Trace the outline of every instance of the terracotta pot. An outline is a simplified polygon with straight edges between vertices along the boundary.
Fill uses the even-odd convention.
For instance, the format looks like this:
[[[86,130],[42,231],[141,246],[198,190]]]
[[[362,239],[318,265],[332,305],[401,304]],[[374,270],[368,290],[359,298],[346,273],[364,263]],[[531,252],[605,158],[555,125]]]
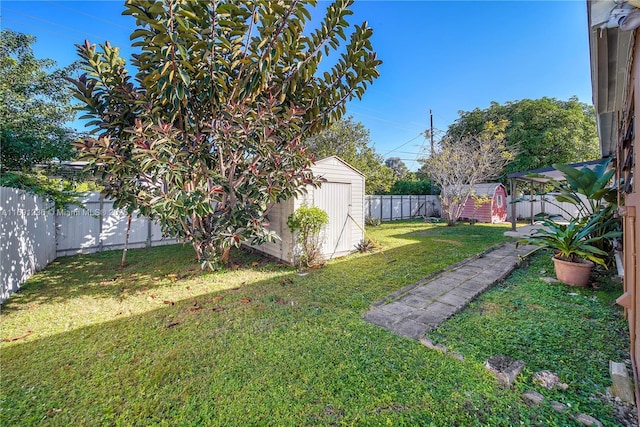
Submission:
[[[583,260],[579,263],[566,261],[553,257],[555,268],[556,277],[563,283],[570,285],[583,287],[588,284],[592,267],[595,266],[593,262],[587,260]]]

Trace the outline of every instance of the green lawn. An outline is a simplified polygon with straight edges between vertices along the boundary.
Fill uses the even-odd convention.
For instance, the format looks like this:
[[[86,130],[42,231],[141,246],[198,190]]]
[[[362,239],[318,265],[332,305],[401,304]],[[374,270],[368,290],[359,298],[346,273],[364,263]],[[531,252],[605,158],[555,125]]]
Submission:
[[[386,249],[384,254],[358,254],[329,262],[326,267],[301,278],[295,270],[252,255],[235,253],[233,270],[205,274],[197,268],[191,248],[176,246],[130,251],[128,268],[118,269],[120,252],[62,258],[34,277],[2,306],[2,338],[21,338],[0,344],[0,425],[314,425],[419,425],[448,426],[577,425],[566,415],[558,414],[547,407],[529,409],[518,393],[528,385],[529,371],[515,391],[502,389],[482,367],[484,354],[503,351],[510,338],[518,340],[520,330],[502,331],[499,337],[485,339],[486,349],[474,345],[475,332],[464,333],[457,330],[447,336],[446,326],[458,321],[457,316],[438,331],[440,339],[466,356],[463,362],[362,321],[361,317],[371,303],[429,274],[505,240],[502,226],[448,226],[403,220],[367,230]],[[613,331],[624,327],[619,310],[610,303],[619,290],[609,288],[582,300],[601,309],[613,329],[609,337],[572,334],[567,339],[587,340],[595,349],[615,347],[616,357],[624,348],[626,337]],[[587,361],[595,374],[579,385],[581,395],[605,390],[608,352]],[[609,425],[615,425],[609,408],[596,404],[597,413],[588,412]],[[552,346],[543,352],[552,358]],[[574,377],[566,379],[574,387]]]

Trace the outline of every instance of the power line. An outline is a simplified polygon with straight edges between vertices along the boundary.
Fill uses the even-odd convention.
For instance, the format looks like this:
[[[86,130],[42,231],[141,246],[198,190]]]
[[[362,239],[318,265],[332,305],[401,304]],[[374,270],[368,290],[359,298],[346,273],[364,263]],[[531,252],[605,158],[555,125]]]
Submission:
[[[35,21],[38,21],[61,28],[78,33],[90,36],[96,38],[100,39],[101,37],[97,35],[79,30],[69,27],[50,21],[43,19],[27,14],[18,11],[13,9],[4,7],[4,11],[9,11],[25,17]]]
[[[72,8],[64,6],[60,4],[51,0],[44,0],[53,6],[62,9],[68,10],[78,14],[86,16],[110,25],[116,27],[124,29],[131,30],[132,28],[128,26],[123,25],[101,18],[95,15],[90,14],[77,9]]]
[[[400,123],[391,121],[378,117],[366,114],[351,110],[348,112],[356,115],[373,119],[382,122],[389,124],[398,129],[408,131],[414,130],[402,126]]]
[[[381,155],[384,157],[387,155],[412,142],[421,136],[424,136],[424,133],[421,132],[421,133],[409,140],[395,148]]]
[[[78,39],[63,33],[51,30],[47,28],[43,28],[43,27],[33,22],[25,21],[17,19],[13,17],[8,18],[3,16],[2,19],[3,22],[9,21],[10,22],[14,22],[22,26],[28,26],[26,27],[36,28],[40,31],[55,35],[59,37],[71,40],[77,43]],[[7,25],[3,25],[2,28],[11,28]]]

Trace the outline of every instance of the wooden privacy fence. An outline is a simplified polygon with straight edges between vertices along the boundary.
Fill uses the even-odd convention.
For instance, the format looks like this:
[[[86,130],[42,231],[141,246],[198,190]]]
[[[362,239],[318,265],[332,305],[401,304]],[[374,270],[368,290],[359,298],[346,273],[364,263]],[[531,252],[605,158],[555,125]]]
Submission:
[[[102,199],[99,193],[87,193],[79,200],[85,208],[75,207],[54,211],[52,205],[41,198],[16,189],[0,187],[0,302],[4,300],[35,272],[43,268],[57,257],[80,253],[90,253],[123,248],[127,225],[127,216],[125,211],[113,208],[113,201]],[[129,240],[129,248],[136,248],[156,246],[176,243],[175,239],[164,239],[159,225],[147,218],[133,215]]]

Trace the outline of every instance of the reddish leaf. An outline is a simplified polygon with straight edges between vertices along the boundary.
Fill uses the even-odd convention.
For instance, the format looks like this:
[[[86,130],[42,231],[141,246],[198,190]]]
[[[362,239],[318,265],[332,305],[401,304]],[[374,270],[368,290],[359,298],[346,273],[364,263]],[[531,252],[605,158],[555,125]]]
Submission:
[[[63,410],[62,409],[52,408],[47,412],[46,417],[50,417],[57,413],[59,413]]]
[[[169,305],[175,305],[175,302],[174,302],[170,300],[164,300],[163,303]]]
[[[278,302],[279,305],[285,305],[286,303],[283,299],[279,299]]]
[[[242,303],[250,303],[251,301],[251,299],[247,297],[244,297],[239,300]]]
[[[166,329],[171,328],[176,326],[180,324],[180,322],[172,322],[168,324],[167,323]]]
[[[2,341],[5,342],[10,342],[17,341],[23,339],[33,333],[33,331],[32,330],[28,330],[27,333],[24,334],[16,337],[10,338],[3,338]]]
[[[225,308],[223,307],[214,307],[212,310],[215,312],[220,312],[225,310]]]

